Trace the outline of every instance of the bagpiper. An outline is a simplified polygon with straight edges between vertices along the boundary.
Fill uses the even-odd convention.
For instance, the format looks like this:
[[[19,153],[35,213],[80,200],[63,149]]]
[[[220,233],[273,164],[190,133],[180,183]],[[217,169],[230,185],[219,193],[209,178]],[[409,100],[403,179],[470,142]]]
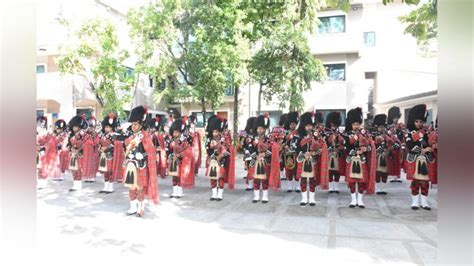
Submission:
[[[225,122],[223,118],[215,117],[210,120],[209,129],[212,133],[208,141],[206,141],[206,148],[209,159],[209,164],[206,170],[206,176],[210,179],[211,189],[211,194],[210,201],[221,201],[223,198],[224,186],[226,182],[229,189],[234,190],[235,178],[234,157],[235,153],[231,142],[222,133],[225,128]]]
[[[316,123],[316,114],[313,112],[307,112],[301,115],[298,130],[298,138],[296,151],[297,155],[296,163],[297,161],[296,179],[300,181],[301,193],[302,199],[299,206],[305,206],[309,203],[310,206],[315,206],[315,195],[316,187],[319,183],[326,190],[328,173],[320,173],[326,171],[327,159],[327,146],[324,141],[319,132],[315,127]],[[308,191],[308,182],[309,184],[309,194]]]
[[[432,180],[431,184],[433,185],[437,185],[437,178],[438,152],[438,122],[437,117],[434,126],[429,134],[429,143],[433,150],[433,155],[434,159],[432,162],[428,164],[430,177],[430,180]]]
[[[187,127],[186,133],[191,140],[191,143],[193,151],[194,168],[196,176],[198,173],[198,171],[201,166],[202,156],[202,152],[201,141],[202,137],[200,133],[196,128],[197,124],[197,116],[195,115],[190,115],[187,120]]]
[[[73,117],[69,122],[69,131],[70,133],[68,141],[68,147],[70,155],[69,167],[68,167],[72,174],[73,178],[73,187],[69,191],[71,192],[83,189],[82,188],[83,167],[84,153],[83,147],[85,135],[86,135],[84,131],[87,127],[86,119],[84,115],[79,115]]]
[[[139,217],[143,217],[145,213],[145,207],[144,202],[145,198],[157,204],[159,200],[158,193],[158,189],[156,165],[156,150],[147,131],[144,128],[147,116],[147,108],[143,106],[139,106],[132,109],[128,120],[131,124],[132,135],[125,140],[125,158],[124,185],[129,188],[130,207],[126,214],[131,215],[135,214]]]
[[[183,134],[186,126],[186,116],[181,118],[177,118],[172,124],[169,133],[172,137],[169,143],[168,152],[168,162],[169,166],[168,174],[174,179],[172,180],[173,186],[173,191],[170,195],[171,198],[181,198],[183,195],[183,188],[188,189],[194,187],[195,167],[192,147],[188,137]]]
[[[270,126],[270,121],[268,113],[263,114],[265,115],[260,115],[255,119],[254,130],[256,134],[251,141],[250,144],[254,151],[251,155],[251,160],[249,164],[249,173],[253,178],[254,197],[252,201],[254,203],[260,202],[260,190],[262,190],[262,203],[266,203],[269,201],[268,196],[268,189],[269,187],[276,191],[280,188],[279,167],[279,157],[277,144],[271,141],[266,133]]]
[[[405,137],[406,141],[407,155],[405,163],[407,172],[407,180],[411,181],[412,204],[411,209],[416,210],[420,207],[426,210],[431,210],[431,209],[428,203],[428,195],[430,183],[434,181],[433,174],[430,174],[430,169],[429,165],[434,163],[435,160],[432,147],[429,140],[429,131],[423,127],[427,119],[426,104],[420,104],[411,108],[408,115],[407,126],[408,132]]]
[[[279,144],[280,164],[280,179],[282,180],[286,180],[285,172],[284,170],[285,168],[284,157],[284,134],[281,134],[283,138],[282,138],[278,140]],[[279,132],[281,128],[282,132],[283,133],[284,133],[284,126],[287,119],[288,114],[282,114],[279,119],[278,126],[273,128],[272,131],[273,133],[276,129]],[[276,135],[280,136],[280,134],[279,133]]]
[[[87,121],[88,128],[84,132],[84,137],[83,150],[84,152],[82,174],[85,183],[92,183],[96,182],[96,176],[98,171],[99,161],[99,140],[100,140],[98,132],[96,130],[97,126],[97,122],[95,116],[91,116]]]
[[[344,135],[345,141],[345,149],[347,150],[346,165],[345,169],[346,169],[345,177],[350,189],[351,197],[351,201],[348,207],[353,208],[357,206],[361,208],[365,208],[363,201],[363,194],[366,190],[368,194],[372,194],[375,189],[375,167],[373,167],[375,160],[375,147],[373,144],[367,131],[361,127],[363,119],[362,114],[362,109],[359,107],[348,111],[345,126],[345,131]]]
[[[104,117],[103,121],[101,122],[102,130],[102,134],[99,141],[100,150],[99,161],[99,166],[98,170],[104,175],[104,188],[98,193],[104,193],[106,194],[113,193],[113,184],[117,181],[122,181],[123,173],[124,150],[123,143],[117,138],[119,133],[115,133],[118,120],[114,113],[109,113],[109,115]]]
[[[55,131],[54,133],[57,140],[57,148],[59,155],[59,168],[61,175],[56,178],[55,180],[59,181],[63,181],[66,170],[68,170],[69,160],[69,153],[67,145],[68,141],[67,124],[63,119],[60,119],[55,122]]]
[[[324,133],[326,136],[326,141],[328,148],[328,152],[329,160],[328,158],[329,178],[329,193],[339,193],[339,188],[338,188],[340,177],[345,175],[345,158],[344,139],[339,129],[342,122],[341,114],[338,112],[332,112],[327,115],[326,120],[326,128]]]
[[[398,152],[395,156],[393,151],[398,151],[401,147],[398,142],[398,138],[394,135],[387,134],[387,116],[384,114],[379,114],[374,117],[372,138],[374,142],[376,150],[376,181],[375,190],[376,194],[383,195],[387,194],[386,190],[386,186],[388,175],[389,166],[391,161],[395,160],[399,161]],[[392,165],[394,164],[392,161]]]
[[[287,193],[294,191],[300,193],[300,187],[298,181],[296,178],[296,144],[297,138],[294,137],[297,136],[298,132],[296,129],[299,121],[299,113],[295,111],[293,112],[289,112],[285,121],[284,127],[285,131],[285,144],[283,150],[283,154],[285,170],[285,175],[287,182]]]
[[[164,123],[160,117],[154,117],[149,122],[148,128],[150,132],[154,146],[156,150],[157,164],[157,173],[162,179],[166,178],[167,174],[167,157],[166,150],[167,152],[166,141],[168,138],[168,134],[164,130]]]
[[[392,183],[396,182],[400,183],[403,181],[400,179],[401,171],[403,168],[403,163],[406,156],[405,138],[406,130],[406,126],[402,123],[398,123],[401,116],[400,108],[396,106],[392,106],[388,111],[387,124],[388,130],[388,134],[394,136],[394,141],[400,145],[400,149],[395,149],[391,152],[392,158],[388,162],[388,176],[393,178],[389,181]]]
[[[245,138],[243,145],[244,156],[243,157],[244,163],[244,167],[247,172],[245,179],[247,187],[246,186],[246,191],[250,191],[253,190],[253,173],[250,169],[250,163],[254,157],[255,159],[256,157],[256,150],[252,144],[253,139],[255,134],[254,130],[254,126],[256,118],[257,117],[251,117],[247,119],[245,130],[246,133]]]
[[[37,159],[38,176],[37,185],[37,189],[44,189],[47,185],[48,178],[56,178],[60,175],[59,166],[59,159],[57,149],[57,141],[54,135],[48,132],[48,125],[46,117],[42,116],[37,119],[37,152],[38,150]]]

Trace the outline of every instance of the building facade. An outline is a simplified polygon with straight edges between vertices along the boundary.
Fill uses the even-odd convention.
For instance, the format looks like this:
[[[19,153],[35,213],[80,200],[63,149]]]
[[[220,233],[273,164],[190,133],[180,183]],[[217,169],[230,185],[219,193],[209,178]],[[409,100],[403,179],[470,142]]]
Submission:
[[[69,2],[65,4],[60,0],[44,2],[38,5],[38,16],[37,45],[38,45],[36,70],[37,74],[37,115],[45,115],[53,123],[58,119],[63,119],[67,121],[75,115],[84,114],[88,117],[92,115],[98,118],[102,116],[102,109],[84,76],[70,74],[62,75],[59,71],[56,59],[60,54],[60,44],[67,42],[67,30],[56,21],[60,17],[66,18],[72,23],[81,23],[84,19],[97,17],[109,19],[116,27],[117,33],[121,46],[131,52],[132,47],[128,34],[128,27],[126,23],[126,9],[115,9],[113,0],[108,2],[87,0],[78,2]],[[134,93],[133,102],[128,106],[124,106],[124,110],[129,110],[133,107],[139,105],[147,105],[153,114],[166,115],[163,105],[154,103],[152,95],[152,82],[147,75],[140,75],[137,83],[136,90],[132,89]],[[135,59],[133,55],[123,64],[127,69],[126,75],[134,75]]]
[[[429,115],[428,122],[437,117],[437,56],[432,56],[433,48],[429,47],[431,52],[428,57],[424,52],[425,46],[418,46],[415,38],[404,33],[405,26],[397,18],[408,13],[414,8],[405,4],[400,1],[384,6],[381,0],[361,0],[353,2],[350,10],[346,13],[340,10],[325,10],[318,13],[320,24],[309,38],[309,46],[315,57],[321,60],[327,71],[328,79],[321,83],[313,82],[311,90],[304,93],[305,105],[305,110],[317,110],[326,114],[332,111],[339,111],[345,114],[351,108],[362,107],[365,117],[369,119],[378,113],[386,113],[390,107],[396,105],[400,107],[402,114],[402,121],[406,119],[410,107],[422,103],[427,104]],[[258,103],[258,84],[240,88],[239,101],[239,129],[244,129],[247,117],[256,115]],[[287,109],[279,110],[277,101],[267,103],[262,100],[262,112],[269,112],[272,118],[272,126],[278,122],[278,115],[289,111]]]

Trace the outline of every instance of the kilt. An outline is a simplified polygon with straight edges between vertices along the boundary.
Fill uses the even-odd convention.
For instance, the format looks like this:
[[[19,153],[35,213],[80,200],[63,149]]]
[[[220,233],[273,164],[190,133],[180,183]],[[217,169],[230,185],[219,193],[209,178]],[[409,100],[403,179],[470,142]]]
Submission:
[[[69,152],[66,150],[61,150],[59,154],[59,158],[60,166],[59,164],[60,170],[63,174],[67,169],[68,171],[69,165],[69,159],[70,161]]]
[[[347,183],[357,182],[362,183],[367,183],[369,180],[369,171],[368,164],[366,163],[361,163],[361,168],[362,178],[355,178],[351,177],[350,168],[351,170],[351,162],[346,162],[345,165],[345,179]]]
[[[437,163],[436,161],[432,163],[428,163],[428,175],[430,179],[430,180],[433,184],[437,184]]]
[[[402,165],[401,158],[402,154],[401,150],[394,150],[390,152],[392,157],[388,159],[387,165],[388,167],[387,171],[388,175],[392,176],[396,176],[399,177],[400,175],[400,171],[402,167]]]

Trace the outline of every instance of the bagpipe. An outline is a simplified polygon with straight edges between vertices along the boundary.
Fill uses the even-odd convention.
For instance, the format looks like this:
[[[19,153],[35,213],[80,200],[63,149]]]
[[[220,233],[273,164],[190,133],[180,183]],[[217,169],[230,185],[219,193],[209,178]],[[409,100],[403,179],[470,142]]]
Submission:
[[[71,155],[70,157],[69,166],[69,170],[73,171],[77,171],[79,168],[78,162],[78,158],[83,158],[84,155],[83,144],[87,137],[84,131],[80,130],[72,136],[70,136],[68,146],[69,151]]]
[[[243,152],[244,154],[245,141],[247,137],[248,136],[246,131],[244,130],[239,130],[238,135],[238,140],[235,147],[237,152],[242,154]]]
[[[229,155],[230,157],[230,150],[229,143],[223,135],[219,140],[212,139],[209,143],[209,148],[213,150],[209,157],[209,164],[207,176],[211,179],[218,179],[222,168],[226,166],[226,160]]]
[[[147,154],[142,145],[140,145],[144,136],[140,131],[139,133],[135,134],[132,140],[127,144],[124,158],[125,158],[124,162],[125,174],[125,180],[124,185],[130,189],[134,189],[138,188],[138,169],[144,169],[147,165]]]

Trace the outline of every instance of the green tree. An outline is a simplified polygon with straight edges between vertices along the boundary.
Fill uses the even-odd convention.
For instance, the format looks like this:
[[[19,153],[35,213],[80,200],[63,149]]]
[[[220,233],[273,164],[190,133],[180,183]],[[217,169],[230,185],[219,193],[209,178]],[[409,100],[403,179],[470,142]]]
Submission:
[[[418,44],[426,44],[432,39],[437,38],[437,31],[438,27],[437,22],[437,0],[429,0],[422,2],[419,0],[404,0],[405,3],[409,5],[415,5],[419,6],[408,14],[404,16],[399,17],[399,19],[402,23],[407,24],[405,31],[406,34],[409,34],[416,38]],[[394,1],[392,0],[385,0],[382,2],[386,5]]]
[[[250,72],[259,85],[259,100],[257,112],[260,112],[262,94],[267,102],[277,98],[281,108],[289,105],[290,110],[300,110],[304,104],[302,93],[310,88],[310,83],[314,81],[322,81],[325,76],[325,71],[320,61],[312,55],[308,46],[307,35],[312,33],[314,25],[318,24],[316,14],[318,10],[328,6],[326,2],[300,0],[298,1],[285,1],[269,3],[264,2],[254,5],[244,6],[248,14],[248,21],[252,26],[247,35],[256,48],[249,66]]]
[[[217,1],[160,0],[129,12],[128,16],[131,27],[131,35],[137,44],[137,53],[140,61],[138,71],[149,74],[158,79],[166,79],[170,81],[164,90],[156,90],[155,101],[172,100],[201,103],[203,118],[206,112],[206,103],[210,104],[212,109],[216,109],[223,104],[225,92],[228,87],[241,84],[245,78],[245,58],[248,54],[248,46],[241,33],[243,13],[236,8],[238,1],[234,0]]]
[[[123,106],[131,101],[130,91],[134,81],[134,76],[129,74],[123,63],[129,56],[128,52],[120,47],[114,26],[110,21],[99,19],[89,19],[82,22],[77,30],[65,18],[60,18],[59,23],[68,29],[68,43],[62,45],[60,55],[57,59],[59,69],[62,74],[75,74],[84,77],[87,81],[98,102],[103,109],[102,116],[110,112],[115,112],[119,116],[124,118],[125,114]]]

